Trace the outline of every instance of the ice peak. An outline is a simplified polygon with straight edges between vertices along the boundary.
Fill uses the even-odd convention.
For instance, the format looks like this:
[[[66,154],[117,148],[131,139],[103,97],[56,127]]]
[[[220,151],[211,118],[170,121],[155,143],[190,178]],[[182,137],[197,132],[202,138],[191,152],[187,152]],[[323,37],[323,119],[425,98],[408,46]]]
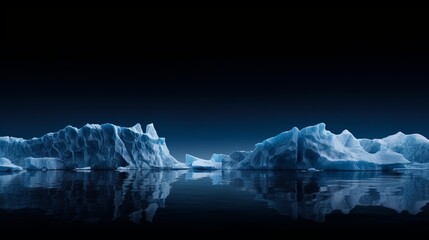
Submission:
[[[320,122],[322,123],[319,123],[313,126],[311,126],[305,127],[309,129],[314,128],[319,130],[320,131],[326,130],[326,124],[324,122]]]
[[[347,129],[346,129],[342,131],[341,135],[354,135]]]
[[[142,134],[143,134],[143,131],[141,126],[140,123],[135,124],[133,127],[132,127],[129,129],[137,133]]]
[[[151,123],[147,125],[146,128],[146,134],[152,138],[157,139],[159,138],[157,133],[154,127],[154,125],[155,124]]]
[[[325,134],[326,130],[326,124],[322,122],[315,125],[306,127],[301,130],[304,134],[313,134],[317,132],[320,136],[321,133],[321,135]]]

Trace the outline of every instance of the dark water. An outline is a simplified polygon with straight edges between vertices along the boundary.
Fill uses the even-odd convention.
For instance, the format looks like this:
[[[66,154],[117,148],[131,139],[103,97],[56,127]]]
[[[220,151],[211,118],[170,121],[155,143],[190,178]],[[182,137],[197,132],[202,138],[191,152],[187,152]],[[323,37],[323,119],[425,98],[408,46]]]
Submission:
[[[123,229],[136,232],[157,232],[167,230],[189,232],[209,232],[222,235],[222,231],[253,232],[277,232],[292,231],[296,232],[343,231],[359,229],[365,231],[425,231],[429,224],[429,171],[417,171],[399,174],[376,172],[294,172],[272,171],[233,171],[195,172],[184,170],[180,171],[137,171],[127,172],[105,171],[77,172],[66,171],[26,172],[14,174],[0,173],[0,229],[97,229],[112,230]]]

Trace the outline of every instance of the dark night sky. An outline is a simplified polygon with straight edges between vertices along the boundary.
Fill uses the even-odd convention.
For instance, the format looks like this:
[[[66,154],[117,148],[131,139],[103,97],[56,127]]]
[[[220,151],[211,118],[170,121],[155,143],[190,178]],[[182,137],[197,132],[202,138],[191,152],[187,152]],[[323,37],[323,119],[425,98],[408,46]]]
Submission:
[[[129,127],[139,121],[142,125],[153,122],[161,136],[166,137],[170,152],[182,161],[186,152],[208,158],[213,152],[228,153],[235,149],[252,149],[255,143],[294,126],[302,127],[324,121],[330,130],[337,133],[347,128],[358,137],[382,137],[400,130],[409,133],[418,132],[429,137],[427,125],[429,97],[425,84],[429,79],[429,59],[426,12],[417,10],[374,9],[368,10],[285,9],[267,10],[231,9],[227,10],[141,9],[124,10],[100,9],[4,9],[2,23],[2,40],[0,50],[0,134],[27,138],[58,130],[69,124],[80,127],[86,123],[112,123]]]

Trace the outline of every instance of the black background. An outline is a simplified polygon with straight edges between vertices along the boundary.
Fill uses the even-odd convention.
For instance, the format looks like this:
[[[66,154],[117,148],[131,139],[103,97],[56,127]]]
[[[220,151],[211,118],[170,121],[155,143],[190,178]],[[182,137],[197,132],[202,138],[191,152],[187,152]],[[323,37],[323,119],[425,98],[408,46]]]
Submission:
[[[358,137],[381,137],[401,131],[429,136],[427,125],[429,98],[425,82],[429,79],[428,62],[427,15],[424,10],[412,9],[4,9],[0,55],[0,135],[9,135],[27,138],[58,130],[69,124],[80,127],[86,123],[112,123],[129,127],[138,122],[145,124],[154,122],[160,135],[166,137],[171,153],[181,161],[188,152],[208,158],[213,152],[227,153],[236,149],[250,150],[255,143],[294,126],[303,127],[320,122],[327,122],[327,128],[337,133],[347,128]]]

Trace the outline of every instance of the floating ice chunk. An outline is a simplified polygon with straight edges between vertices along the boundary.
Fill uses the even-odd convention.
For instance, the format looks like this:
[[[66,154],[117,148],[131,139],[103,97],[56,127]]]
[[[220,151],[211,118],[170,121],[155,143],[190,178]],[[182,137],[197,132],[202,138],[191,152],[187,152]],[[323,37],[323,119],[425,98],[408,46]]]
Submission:
[[[216,162],[212,160],[206,160],[199,158],[196,157],[189,154],[186,154],[186,164],[192,168],[194,169],[201,170],[212,170],[221,169],[222,167],[222,163],[220,162]]]
[[[22,167],[12,164],[10,160],[6,158],[0,158],[0,172],[13,172],[22,171],[23,169]]]
[[[91,167],[84,167],[80,168],[76,168],[74,169],[78,171],[81,170],[85,170],[83,171],[90,170],[91,170]]]
[[[123,167],[119,167],[115,170],[120,171],[125,171],[136,170],[138,169],[134,167],[136,166],[130,165],[129,166]]]
[[[75,168],[74,171],[79,172],[91,172],[91,167],[84,167],[80,168]]]
[[[310,168],[308,169],[307,170],[307,171],[312,172],[317,172],[321,171],[314,168]]]
[[[192,168],[195,169],[200,169],[204,170],[205,169],[209,170],[220,169],[222,168],[222,164],[220,163],[215,162],[208,160],[197,160],[192,163]]]

